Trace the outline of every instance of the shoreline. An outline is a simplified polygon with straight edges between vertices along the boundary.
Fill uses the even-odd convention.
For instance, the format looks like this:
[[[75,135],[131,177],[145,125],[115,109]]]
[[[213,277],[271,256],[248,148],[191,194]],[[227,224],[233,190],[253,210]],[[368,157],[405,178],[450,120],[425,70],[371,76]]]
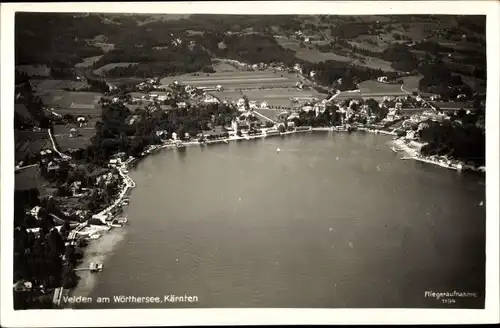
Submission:
[[[164,149],[181,148],[196,145],[202,146],[206,144],[227,143],[234,141],[260,139],[270,137],[290,135],[298,133],[313,132],[348,132],[334,127],[309,127],[305,129],[282,132],[270,135],[264,133],[252,136],[232,136],[226,138],[201,142],[197,141],[177,142],[167,141],[160,145],[153,145],[149,146],[141,153],[142,157],[136,157],[130,158],[119,167],[117,167],[119,174],[123,177],[124,185],[117,198],[113,203],[95,215],[99,216],[107,216],[115,208],[122,205],[123,200],[132,190],[136,185],[135,183],[125,171],[135,166],[139,161]],[[96,261],[102,263],[111,255],[115,246],[125,238],[126,230],[124,225],[120,228],[100,232],[101,238],[94,240],[89,240],[87,245],[83,250],[83,257],[82,262],[74,269],[84,268],[88,268],[90,263]],[[94,288],[98,277],[89,271],[78,271],[79,279],[77,286],[67,291],[69,296],[88,296]],[[406,142],[400,139],[393,139],[391,143],[400,148],[397,152],[402,151],[410,156],[399,159],[412,159],[418,161],[427,163],[446,168],[452,168],[441,163],[424,157],[416,150],[407,145]],[[394,133],[386,131],[374,130],[366,128],[358,128],[359,131],[367,132],[376,134],[395,135]],[[75,308],[70,304],[64,304],[62,308]]]

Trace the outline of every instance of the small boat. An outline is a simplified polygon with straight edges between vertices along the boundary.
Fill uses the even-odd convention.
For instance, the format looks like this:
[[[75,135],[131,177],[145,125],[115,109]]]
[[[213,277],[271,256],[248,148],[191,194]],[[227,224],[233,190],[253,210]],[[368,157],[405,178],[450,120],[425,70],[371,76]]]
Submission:
[[[280,152],[280,148],[277,148],[277,152],[279,153]]]
[[[483,206],[484,204],[484,202],[482,200],[479,205],[479,206]]]

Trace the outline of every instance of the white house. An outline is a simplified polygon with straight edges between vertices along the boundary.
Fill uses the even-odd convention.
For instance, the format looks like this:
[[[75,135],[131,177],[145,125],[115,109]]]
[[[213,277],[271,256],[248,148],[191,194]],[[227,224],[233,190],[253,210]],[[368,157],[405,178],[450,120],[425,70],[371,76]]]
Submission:
[[[38,215],[38,213],[41,208],[40,206],[36,206],[32,208],[30,212],[30,214],[36,218],[37,219],[39,219],[37,215]]]
[[[82,116],[78,116],[76,120],[79,127],[81,127],[85,125],[85,126],[87,125],[86,118]]]
[[[59,164],[57,162],[51,161],[50,161],[47,166],[47,170],[50,171],[56,170],[59,169]]]
[[[70,137],[74,137],[78,136],[78,130],[75,128],[71,128],[70,131]]]
[[[119,159],[112,158],[114,159],[110,159],[109,162],[109,167],[115,167],[120,164],[120,163]]]
[[[218,99],[215,97],[211,95],[207,94],[205,96],[204,103],[208,103],[206,104],[213,103],[218,103],[216,104],[220,103],[219,99]]]
[[[300,73],[302,73],[302,69],[301,65],[297,63],[298,64],[295,64],[293,68],[294,68],[294,70]]]
[[[160,137],[167,134],[167,131],[165,130],[159,130],[157,131],[156,132],[156,136]]]
[[[406,139],[414,139],[416,136],[416,132],[413,130],[408,130],[406,133]]]

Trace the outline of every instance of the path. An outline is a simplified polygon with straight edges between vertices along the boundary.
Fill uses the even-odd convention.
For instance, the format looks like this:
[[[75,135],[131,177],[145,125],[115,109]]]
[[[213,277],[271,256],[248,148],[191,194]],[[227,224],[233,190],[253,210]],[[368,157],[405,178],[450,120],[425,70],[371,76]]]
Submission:
[[[62,153],[57,149],[54,139],[52,135],[52,133],[50,129],[48,129],[48,133],[52,144],[53,149],[61,158],[66,159],[71,159],[71,157],[67,155]]]
[[[275,123],[275,121],[268,117],[254,110],[253,112],[265,119],[273,123]]]

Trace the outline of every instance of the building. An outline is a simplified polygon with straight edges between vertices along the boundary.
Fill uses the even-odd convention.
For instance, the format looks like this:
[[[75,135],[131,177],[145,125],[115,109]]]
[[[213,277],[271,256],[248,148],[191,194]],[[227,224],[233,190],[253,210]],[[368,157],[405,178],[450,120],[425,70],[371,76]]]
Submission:
[[[76,119],[78,127],[86,126],[87,125],[87,121],[85,117],[81,116],[80,116]]]
[[[118,166],[121,162],[120,159],[112,158],[114,159],[110,159],[109,162],[108,166],[110,167],[114,167]]]
[[[408,130],[407,132],[406,130],[406,139],[415,139],[417,134],[416,131],[412,130]]]
[[[302,69],[301,65],[297,63],[297,64],[294,65],[293,69],[297,72],[301,74],[302,74]]]
[[[205,97],[206,98],[202,101],[206,104],[216,104],[220,103],[220,100],[212,95],[206,94]]]
[[[78,130],[75,128],[71,128],[70,131],[70,137],[77,137],[78,135]]]

